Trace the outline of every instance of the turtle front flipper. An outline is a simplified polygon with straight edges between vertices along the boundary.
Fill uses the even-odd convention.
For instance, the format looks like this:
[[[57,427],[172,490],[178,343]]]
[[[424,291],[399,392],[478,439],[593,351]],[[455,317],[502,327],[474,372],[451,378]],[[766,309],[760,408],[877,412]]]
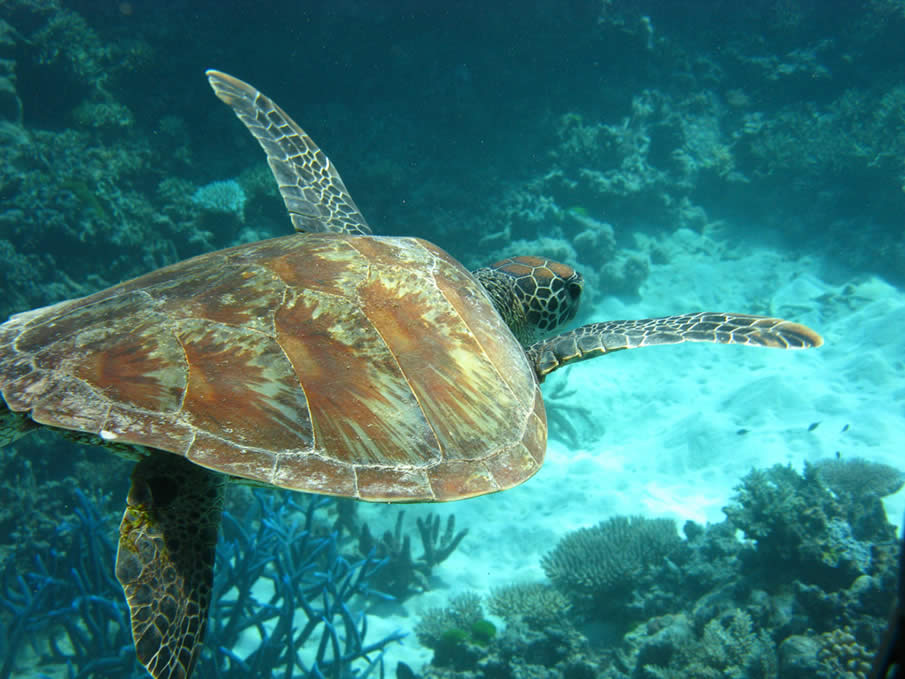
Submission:
[[[125,512],[122,520],[116,563],[116,575],[124,590],[131,614],[132,634],[138,658],[155,679],[188,679],[200,652],[205,631],[211,595],[215,550],[223,506],[226,477],[209,471],[175,455],[160,453],[143,459],[135,467]]]
[[[821,346],[823,341],[820,335],[806,326],[781,319],[749,315],[712,312],[700,312],[660,318],[610,321],[590,324],[534,344],[527,349],[526,353],[540,380],[553,371],[567,364],[584,360],[619,350],[687,342],[706,342],[724,344],[737,344],[786,349],[801,349]]]
[[[248,84],[230,75],[214,70],[207,70],[206,74],[216,96],[230,107],[263,148],[294,228],[301,232],[327,232],[366,235],[372,231],[349,193],[336,169],[311,138],[277,104]]]

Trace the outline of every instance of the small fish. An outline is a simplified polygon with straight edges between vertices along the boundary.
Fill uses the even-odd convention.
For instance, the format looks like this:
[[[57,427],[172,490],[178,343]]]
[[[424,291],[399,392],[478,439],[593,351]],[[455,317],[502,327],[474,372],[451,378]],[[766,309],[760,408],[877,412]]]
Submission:
[[[746,434],[750,432],[748,431],[750,430],[743,428],[737,430],[736,434],[741,436]]]
[[[820,423],[819,421],[817,422],[811,423],[808,428],[809,433],[810,432],[814,431],[819,425]]]
[[[841,432],[846,432],[849,428],[849,424],[846,424],[841,430]]]

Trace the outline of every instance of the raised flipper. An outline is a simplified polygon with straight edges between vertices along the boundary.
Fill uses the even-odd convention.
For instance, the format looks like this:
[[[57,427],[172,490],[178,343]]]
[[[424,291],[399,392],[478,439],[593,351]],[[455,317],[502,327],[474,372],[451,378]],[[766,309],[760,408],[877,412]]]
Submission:
[[[370,234],[371,230],[346,188],[340,176],[330,161],[313,141],[277,104],[248,84],[229,75],[215,70],[207,70],[206,74],[217,97],[230,106],[264,150],[295,229],[302,232],[329,232],[353,234]]]
[[[211,595],[215,550],[222,512],[226,477],[209,471],[175,455],[160,452],[144,459],[135,466],[125,513],[121,524],[116,566],[116,575],[124,590],[131,613],[132,634],[138,658],[155,679],[188,679],[202,647]]]
[[[686,342],[706,342],[724,344],[737,344],[786,349],[801,349],[821,346],[823,341],[820,335],[806,326],[781,319],[749,315],[711,312],[700,312],[659,318],[611,321],[590,324],[531,345],[526,352],[540,380],[553,371],[565,365],[620,350]]]

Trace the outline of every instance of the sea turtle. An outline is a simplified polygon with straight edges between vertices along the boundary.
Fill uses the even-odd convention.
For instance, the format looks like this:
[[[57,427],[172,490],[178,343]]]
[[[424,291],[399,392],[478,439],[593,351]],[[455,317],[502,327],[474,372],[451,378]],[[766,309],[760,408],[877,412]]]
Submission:
[[[0,327],[0,445],[12,441],[40,424],[137,460],[120,531],[116,574],[126,592],[137,656],[155,678],[188,678],[204,636],[223,493],[228,479],[380,502],[448,501],[503,490],[524,482],[540,468],[546,447],[546,419],[539,385],[548,373],[567,364],[622,349],[694,341],[786,348],[817,347],[823,341],[812,329],[785,320],[727,313],[695,313],[664,318],[596,323],[551,337],[554,330],[574,317],[582,288],[582,277],[570,267],[541,257],[513,257],[470,273],[439,247],[418,238],[375,237],[332,164],[302,129],[271,100],[237,78],[213,70],[206,73],[216,95],[230,106],[262,146],[297,234],[204,254],[86,297],[15,315]]]

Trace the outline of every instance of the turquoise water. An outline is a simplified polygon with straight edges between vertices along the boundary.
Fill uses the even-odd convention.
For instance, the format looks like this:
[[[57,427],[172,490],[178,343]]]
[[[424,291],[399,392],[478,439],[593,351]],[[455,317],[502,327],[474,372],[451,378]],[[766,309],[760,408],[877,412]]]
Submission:
[[[376,234],[427,238],[472,269],[512,255],[536,254],[567,262],[585,276],[584,298],[576,323],[653,317],[704,310],[781,316],[821,332],[825,346],[800,353],[688,344],[609,356],[557,371],[543,384],[550,435],[544,467],[525,484],[502,493],[444,505],[311,504],[307,496],[237,486],[230,491],[218,555],[213,622],[195,676],[306,676],[315,663],[324,675],[407,676],[401,662],[420,677],[513,676],[514,668],[548,677],[836,677],[850,661],[857,677],[879,643],[895,584],[896,549],[905,499],[899,487],[905,424],[903,401],[905,112],[902,3],[716,2],[272,3],[265,9],[237,3],[17,2],[0,6],[0,318],[83,295],[207,251],[292,233],[282,201],[258,146],[209,88],[203,71],[214,67],[250,82],[281,105],[327,154]],[[134,660],[125,602],[112,571],[132,462],[42,431],[0,450],[0,677],[146,677]],[[672,522],[664,533],[647,526],[656,519]]]

